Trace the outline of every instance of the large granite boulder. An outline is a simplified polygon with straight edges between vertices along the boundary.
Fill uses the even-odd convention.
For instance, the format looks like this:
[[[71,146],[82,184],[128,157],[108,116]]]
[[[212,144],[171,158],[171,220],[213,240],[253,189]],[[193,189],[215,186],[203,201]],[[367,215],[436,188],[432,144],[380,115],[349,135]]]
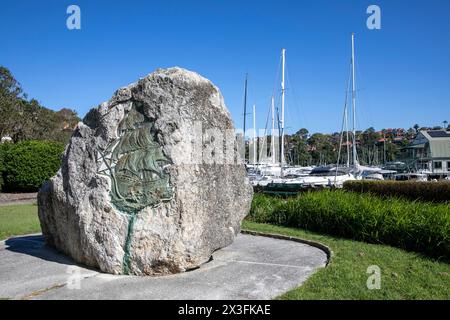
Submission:
[[[249,211],[252,197],[252,189],[246,177],[245,169],[240,158],[232,121],[219,90],[209,80],[179,67],[156,71],[135,83],[118,90],[110,100],[91,110],[76,128],[63,156],[62,165],[56,176],[44,185],[38,194],[39,216],[43,233],[48,244],[70,256],[76,261],[115,274],[157,275],[177,273],[194,268],[209,260],[213,252],[232,243],[240,228],[241,221]]]

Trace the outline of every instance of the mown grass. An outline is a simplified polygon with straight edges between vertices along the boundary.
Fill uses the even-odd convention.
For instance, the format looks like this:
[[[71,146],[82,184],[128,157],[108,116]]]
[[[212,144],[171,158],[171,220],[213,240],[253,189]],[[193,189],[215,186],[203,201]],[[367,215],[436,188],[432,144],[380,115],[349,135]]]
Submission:
[[[423,253],[429,256],[448,260],[450,256],[450,204],[439,204],[415,202],[393,198],[382,198],[368,194],[361,194],[339,190],[332,191],[326,190],[318,192],[308,192],[293,198],[284,199],[266,195],[256,194],[253,200],[251,211],[247,219],[254,222],[266,223],[303,229],[366,242],[380,244],[386,244]]]
[[[242,228],[267,233],[280,234],[319,242],[329,247],[334,252],[329,266],[319,270],[313,275],[301,286],[282,295],[279,299],[379,299],[411,300],[424,299],[450,299],[450,265],[446,263],[427,258],[419,254],[384,245],[371,244],[324,235],[304,230],[244,221]],[[381,278],[380,289],[368,290],[367,285],[368,276],[367,268],[373,265],[378,265],[381,271]]]
[[[37,233],[41,231],[38,217],[37,212],[37,205],[16,205],[0,206],[0,240],[5,239],[12,236],[26,234]]]

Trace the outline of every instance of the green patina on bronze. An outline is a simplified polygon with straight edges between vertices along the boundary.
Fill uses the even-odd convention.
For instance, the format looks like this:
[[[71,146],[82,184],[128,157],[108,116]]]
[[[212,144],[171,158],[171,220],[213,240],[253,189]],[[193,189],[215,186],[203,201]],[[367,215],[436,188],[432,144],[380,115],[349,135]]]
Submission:
[[[139,102],[133,102],[131,110],[127,112],[124,118],[120,123],[118,129],[119,138],[108,145],[106,149],[100,153],[106,168],[98,172],[107,175],[111,178],[112,187],[110,194],[113,205],[121,212],[129,216],[129,226],[124,251],[123,272],[128,275],[131,244],[134,223],[140,211],[147,207],[156,207],[163,201],[171,200],[173,193],[169,176],[164,170],[164,166],[170,164],[170,160],[165,156],[160,145],[155,141],[152,121],[143,113],[142,106]]]
[[[130,270],[130,262],[131,242],[131,237],[133,233],[133,229],[137,214],[133,214],[129,216],[128,226],[128,230],[124,249],[124,255],[123,259],[122,270],[123,274],[128,275]]]

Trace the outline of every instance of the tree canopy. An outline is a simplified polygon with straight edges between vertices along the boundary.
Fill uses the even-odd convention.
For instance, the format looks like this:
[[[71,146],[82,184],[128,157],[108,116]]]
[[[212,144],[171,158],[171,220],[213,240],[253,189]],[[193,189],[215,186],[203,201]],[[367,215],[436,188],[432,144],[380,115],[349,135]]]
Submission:
[[[20,84],[6,67],[0,66],[0,112],[2,116],[0,118],[0,138],[8,136],[15,142],[26,140],[51,140],[66,143],[70,137],[73,129],[76,124],[80,120],[75,111],[64,108],[59,111],[54,111],[43,106],[35,99],[28,99]]]

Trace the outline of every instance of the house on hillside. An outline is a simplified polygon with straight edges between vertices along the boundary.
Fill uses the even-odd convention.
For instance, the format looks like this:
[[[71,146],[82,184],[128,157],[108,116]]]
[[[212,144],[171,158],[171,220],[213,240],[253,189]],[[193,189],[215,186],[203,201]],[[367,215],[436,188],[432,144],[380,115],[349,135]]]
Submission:
[[[399,159],[407,164],[410,170],[422,170],[429,173],[430,178],[449,176],[450,174],[450,131],[444,130],[421,130],[411,144],[401,149],[401,153]]]
[[[13,139],[9,136],[4,136],[2,137],[1,138],[0,143],[11,142],[13,142]]]

